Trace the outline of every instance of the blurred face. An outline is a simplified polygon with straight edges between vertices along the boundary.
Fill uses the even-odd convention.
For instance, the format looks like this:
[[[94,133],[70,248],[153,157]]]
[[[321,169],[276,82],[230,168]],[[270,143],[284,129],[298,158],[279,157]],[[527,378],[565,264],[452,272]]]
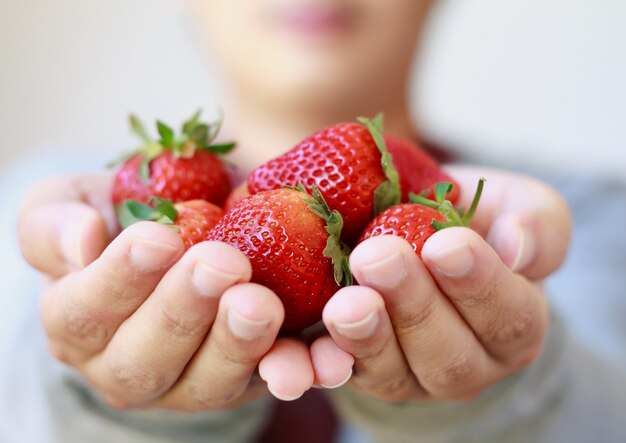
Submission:
[[[393,89],[404,89],[412,62],[415,47],[430,0],[251,0],[247,1],[227,0],[190,0],[195,18],[202,24],[202,31],[211,43],[218,62],[240,98],[247,96],[288,107],[335,108],[348,104],[352,107],[362,105],[364,110],[368,108],[367,104],[378,101]]]

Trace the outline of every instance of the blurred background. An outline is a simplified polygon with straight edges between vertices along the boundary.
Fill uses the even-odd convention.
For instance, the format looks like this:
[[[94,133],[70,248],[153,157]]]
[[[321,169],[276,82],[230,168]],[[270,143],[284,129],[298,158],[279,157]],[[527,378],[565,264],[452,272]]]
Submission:
[[[539,163],[551,168],[600,172],[626,177],[626,2],[621,0],[441,0],[422,60],[423,75],[415,84],[414,105],[427,132],[434,138],[496,163],[505,161],[521,166]],[[18,157],[54,145],[80,151],[95,145],[114,153],[131,144],[125,117],[132,110],[150,119],[157,116],[175,123],[199,106],[211,111],[218,104],[215,77],[179,0],[90,1],[78,0],[0,0],[0,164],[3,168]]]
[[[422,56],[422,76],[415,81],[413,105],[426,133],[433,139],[471,154],[478,161],[559,174],[598,174],[626,179],[626,1],[614,0],[441,0]],[[1,238],[6,245],[0,265],[7,278],[16,278],[22,268],[14,241],[14,215],[21,190],[40,176],[74,168],[71,162],[51,167],[54,149],[104,161],[134,144],[127,130],[126,115],[133,110],[149,121],[157,117],[176,123],[200,106],[212,112],[219,105],[215,73],[194,36],[194,29],[179,0],[113,0],[103,1],[65,0],[0,0],[0,183],[0,196],[7,206],[1,212]],[[16,313],[7,292],[0,313],[0,339],[10,326]],[[28,174],[15,172],[23,164],[33,164]]]

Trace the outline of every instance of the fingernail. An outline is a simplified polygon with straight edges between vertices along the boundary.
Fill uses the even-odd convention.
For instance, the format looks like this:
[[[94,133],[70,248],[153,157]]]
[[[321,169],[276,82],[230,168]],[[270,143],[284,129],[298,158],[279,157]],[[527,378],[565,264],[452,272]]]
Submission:
[[[81,219],[70,222],[64,230],[61,237],[61,250],[64,257],[70,264],[82,269],[85,265],[81,247],[81,240],[86,221],[84,219]]]
[[[518,247],[516,255],[511,267],[511,271],[518,271],[527,267],[534,258],[536,250],[536,245],[533,234],[525,227],[517,223],[516,229],[518,232]]]
[[[474,257],[468,243],[464,242],[444,249],[441,249],[429,256],[429,260],[440,273],[449,277],[462,277],[470,272],[474,264]]]
[[[252,320],[242,316],[231,309],[228,314],[228,325],[232,333],[237,337],[249,341],[254,340],[262,336],[267,330],[270,323],[270,319],[264,320]]]
[[[398,252],[394,252],[381,260],[361,267],[364,283],[378,287],[390,289],[398,287],[407,276],[407,272],[405,263],[402,254]]]
[[[217,269],[203,262],[198,262],[194,268],[192,276],[192,282],[199,295],[206,298],[219,297],[223,291],[237,282],[243,277],[242,275],[230,273]]]
[[[378,311],[373,311],[361,320],[351,323],[335,323],[334,325],[337,331],[346,338],[354,340],[362,340],[373,336],[378,324]]]
[[[150,240],[142,239],[136,239],[132,241],[130,251],[130,259],[135,266],[141,270],[147,272],[159,270],[169,265],[178,251],[176,247],[168,244]]]
[[[350,371],[346,378],[339,383],[338,383],[334,385],[327,385],[321,384],[320,386],[327,389],[335,389],[340,387],[344,385],[349,381],[353,374],[353,372],[351,368]]]
[[[273,396],[279,400],[284,401],[293,401],[299,399],[304,393],[303,391],[302,393],[295,395],[287,395],[276,392],[268,383],[267,387],[270,392]]]

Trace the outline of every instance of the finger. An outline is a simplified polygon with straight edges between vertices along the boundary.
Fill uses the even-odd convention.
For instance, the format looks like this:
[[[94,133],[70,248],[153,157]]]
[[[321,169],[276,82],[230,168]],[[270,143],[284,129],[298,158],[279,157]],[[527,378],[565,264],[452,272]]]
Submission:
[[[113,235],[117,233],[117,225],[113,208],[110,199],[112,180],[111,174],[96,174],[86,176],[66,177],[47,180],[34,187],[26,197],[19,211],[18,224],[18,236],[23,255],[30,264],[43,273],[58,277],[82,268],[97,258]]]
[[[49,338],[55,343],[55,348],[63,348],[72,355],[66,355],[63,359],[72,358],[82,360],[89,357],[102,350],[117,329],[145,300],[154,290],[163,276],[183,253],[183,244],[179,235],[167,227],[152,222],[143,222],[132,226],[126,230],[115,240],[109,246],[99,258],[82,271],[67,276],[42,293],[41,308],[44,327]]]
[[[393,401],[403,400],[424,395],[423,389],[419,386],[408,365],[398,343],[390,320],[385,310],[385,304],[381,296],[372,289],[364,286],[352,286],[340,290],[328,301],[323,313],[324,322],[337,345],[354,356],[355,361],[352,382],[360,388],[371,394],[383,399]]]
[[[354,357],[339,347],[330,336],[326,335],[315,340],[310,347],[310,354],[315,376],[314,385],[328,389],[335,389],[343,385],[349,380],[352,375],[352,368],[354,364]]]
[[[305,344],[297,340],[288,338],[279,338],[269,352],[262,359],[259,364],[259,376],[267,382],[267,387],[274,397],[283,401],[292,401],[298,399],[314,385],[314,373],[308,348]]]
[[[501,362],[511,365],[520,366],[527,364],[538,355],[547,325],[548,311],[546,302],[540,289],[522,277],[510,271],[502,262],[493,249],[489,247],[479,235],[467,228],[449,228],[436,233],[426,242],[422,251],[422,258],[439,286],[460,313],[490,354]]]
[[[220,299],[217,317],[207,338],[198,351],[177,383],[155,405],[161,407],[173,408],[193,411],[228,407],[244,394],[261,359],[272,347],[284,318],[284,310],[281,302],[273,292],[260,285],[247,283],[236,285],[226,290]]]
[[[229,195],[224,205],[224,210],[227,212],[236,206],[239,202],[251,194],[248,192],[247,182],[243,182],[232,191]]]
[[[220,297],[224,291],[235,284],[250,281],[251,267],[245,256],[230,245],[218,242],[206,242],[194,246],[185,255],[164,277],[156,289],[137,311],[121,325],[103,353],[89,362],[93,379],[106,380],[107,392],[127,404],[144,404],[160,396],[175,383],[201,344],[214,321]]]
[[[109,228],[110,234],[118,233],[118,226],[115,212],[111,200],[111,195],[114,175],[107,172],[82,175],[58,177],[46,180],[36,185],[26,196],[20,210],[20,218],[24,217],[33,210],[43,206],[65,203],[82,203],[93,208],[103,216]]]
[[[498,375],[496,367],[463,319],[439,289],[423,264],[406,241],[395,236],[381,236],[364,241],[354,250],[350,260],[351,268],[359,283],[373,288],[382,295],[396,335],[409,366],[425,390],[434,398],[463,398],[481,390]]]
[[[27,262],[36,269],[53,277],[60,277],[70,272],[81,269],[92,262],[102,253],[109,241],[109,234],[105,220],[95,209],[83,203],[73,202],[46,205],[34,209],[23,216],[18,223],[18,235],[22,253]]]
[[[472,227],[488,238],[489,242],[499,254],[507,266],[531,279],[540,279],[552,273],[562,265],[566,255],[571,236],[571,216],[566,201],[555,189],[532,178],[506,172],[482,168],[463,166],[450,166],[447,171],[460,183],[462,192],[459,206],[468,208],[479,178],[484,176],[487,181]]]

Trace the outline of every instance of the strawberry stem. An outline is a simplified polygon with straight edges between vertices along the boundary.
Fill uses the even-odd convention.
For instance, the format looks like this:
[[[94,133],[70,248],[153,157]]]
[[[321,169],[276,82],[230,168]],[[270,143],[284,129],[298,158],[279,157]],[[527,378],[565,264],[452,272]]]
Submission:
[[[120,204],[116,205],[116,212],[119,224],[124,230],[132,225],[141,221],[153,221],[161,224],[170,225],[174,223],[178,217],[178,213],[171,200],[156,198],[152,198],[148,205],[136,200],[126,200]]]
[[[456,210],[450,201],[445,199],[446,195],[452,191],[453,185],[450,183],[439,183],[435,185],[435,197],[436,201],[429,199],[424,195],[409,194],[409,199],[411,203],[425,206],[429,208],[438,210],[447,220],[444,222],[433,220],[432,226],[438,231],[442,229],[455,226],[464,227],[468,227],[476,211],[483,192],[484,185],[486,178],[481,178],[478,183],[476,192],[469,209],[465,212],[461,210]]]
[[[139,167],[139,176],[146,183],[150,178],[150,163],[165,151],[170,151],[175,158],[192,158],[197,150],[210,152],[218,155],[228,153],[235,147],[235,143],[223,143],[213,144],[221,128],[223,119],[222,114],[216,122],[208,124],[200,121],[201,111],[199,110],[189,119],[184,122],[181,129],[181,134],[177,135],[173,128],[157,119],[156,126],[159,137],[158,141],[152,138],[142,121],[135,115],[130,115],[130,124],[132,132],[140,138],[143,144],[131,153],[124,155],[118,160],[108,165],[113,166],[123,163],[136,156],[141,156]]]
[[[374,215],[377,215],[388,208],[401,203],[401,193],[398,173],[393,163],[393,159],[386,146],[383,134],[384,117],[382,113],[379,113],[371,120],[365,117],[360,117],[356,120],[365,126],[369,131],[377,147],[381,154],[381,162],[382,168],[387,180],[378,186],[374,194]]]
[[[304,200],[312,212],[326,222],[325,229],[329,235],[326,246],[323,252],[324,256],[332,259],[335,281],[340,286],[351,286],[353,283],[353,277],[349,265],[349,256],[351,252],[350,248],[344,243],[340,239],[343,226],[343,218],[337,210],[331,211],[322,194],[314,184],[312,187],[312,197]],[[290,188],[308,195],[304,186],[301,182],[296,188],[290,187]]]
[[[469,226],[470,223],[476,211],[483,192],[484,186],[486,180],[483,176],[483,178],[479,179],[476,191],[472,202],[469,208],[463,217],[464,226]]]
[[[150,136],[145,126],[141,120],[134,114],[130,114],[129,120],[132,132],[140,138],[144,143],[149,144],[153,142],[153,140]]]

